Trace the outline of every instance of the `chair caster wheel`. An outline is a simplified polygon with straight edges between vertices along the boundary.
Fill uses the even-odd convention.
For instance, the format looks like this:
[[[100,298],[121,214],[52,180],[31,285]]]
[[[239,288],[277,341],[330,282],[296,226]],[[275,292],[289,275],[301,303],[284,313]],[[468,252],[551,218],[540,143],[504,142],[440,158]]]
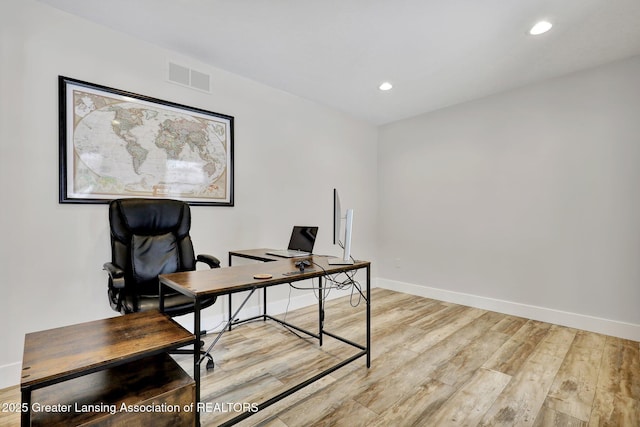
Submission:
[[[214,363],[213,359],[209,359],[207,362],[206,367],[207,370],[213,370],[214,368]]]

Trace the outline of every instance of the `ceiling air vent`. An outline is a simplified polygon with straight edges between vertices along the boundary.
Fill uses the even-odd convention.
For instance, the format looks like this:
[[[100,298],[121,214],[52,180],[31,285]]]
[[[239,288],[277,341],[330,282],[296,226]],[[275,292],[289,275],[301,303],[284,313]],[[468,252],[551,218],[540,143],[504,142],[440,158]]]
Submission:
[[[184,66],[169,62],[168,73],[168,81],[209,93],[210,93],[210,75],[208,74],[197,71]]]

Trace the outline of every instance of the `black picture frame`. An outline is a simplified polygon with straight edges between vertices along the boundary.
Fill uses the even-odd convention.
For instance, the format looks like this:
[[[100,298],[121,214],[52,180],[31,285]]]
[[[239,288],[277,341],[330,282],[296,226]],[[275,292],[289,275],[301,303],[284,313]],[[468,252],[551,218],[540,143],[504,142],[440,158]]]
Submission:
[[[59,203],[107,203],[113,199],[134,197],[179,199],[193,205],[234,206],[234,117],[63,76],[59,76]]]

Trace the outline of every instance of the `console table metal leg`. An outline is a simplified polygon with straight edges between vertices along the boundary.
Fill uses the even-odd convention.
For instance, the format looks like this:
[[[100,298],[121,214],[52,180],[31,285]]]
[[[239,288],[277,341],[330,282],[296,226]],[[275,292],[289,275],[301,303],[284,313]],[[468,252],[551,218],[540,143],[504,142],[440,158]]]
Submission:
[[[21,404],[22,402],[21,413],[21,427],[29,427],[31,424],[30,416],[31,418],[31,390],[22,391]]]
[[[199,298],[195,298],[194,303],[194,332],[195,336],[194,349],[194,370],[195,392],[195,404],[194,413],[196,426],[200,426],[200,416],[198,407],[200,400],[200,388],[201,382],[200,363],[201,359],[200,354],[201,326],[201,306]]]

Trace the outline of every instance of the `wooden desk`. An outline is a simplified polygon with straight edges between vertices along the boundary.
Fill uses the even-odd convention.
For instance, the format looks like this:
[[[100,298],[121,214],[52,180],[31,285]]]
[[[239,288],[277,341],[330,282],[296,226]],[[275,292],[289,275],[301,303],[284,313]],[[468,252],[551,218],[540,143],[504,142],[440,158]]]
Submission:
[[[21,420],[22,426],[29,426],[31,422],[32,400],[32,391],[100,371],[113,368],[190,344],[194,343],[194,336],[167,316],[156,311],[148,311],[26,334],[25,340],[21,384],[23,410]]]
[[[170,288],[194,299],[194,330],[196,334],[196,342],[199,342],[201,326],[200,301],[206,297],[226,295],[246,291],[254,291],[258,289],[310,279],[318,278],[319,295],[322,295],[323,278],[328,275],[363,269],[366,271],[366,286],[363,299],[366,305],[366,344],[358,344],[323,329],[323,317],[324,311],[323,300],[319,297],[318,326],[318,334],[310,332],[270,316],[266,312],[266,300],[264,307],[264,313],[256,318],[270,319],[293,328],[318,339],[320,346],[325,334],[360,350],[357,354],[298,384],[258,405],[258,411],[263,409],[301,389],[345,365],[365,356],[367,369],[370,367],[370,263],[366,261],[357,261],[352,265],[329,265],[325,256],[313,256],[304,258],[285,259],[276,257],[268,262],[214,269],[160,275],[160,308],[163,309],[164,287]],[[196,382],[196,400],[200,402],[200,365],[204,358],[195,352],[194,357],[194,378]],[[244,412],[222,425],[232,425],[250,416],[253,412]],[[260,254],[263,249],[246,251],[234,251],[234,255],[241,252],[260,260],[264,260]],[[312,265],[301,272],[294,264],[302,259],[308,260]],[[254,279],[255,274],[267,273],[273,276],[268,279]]]

